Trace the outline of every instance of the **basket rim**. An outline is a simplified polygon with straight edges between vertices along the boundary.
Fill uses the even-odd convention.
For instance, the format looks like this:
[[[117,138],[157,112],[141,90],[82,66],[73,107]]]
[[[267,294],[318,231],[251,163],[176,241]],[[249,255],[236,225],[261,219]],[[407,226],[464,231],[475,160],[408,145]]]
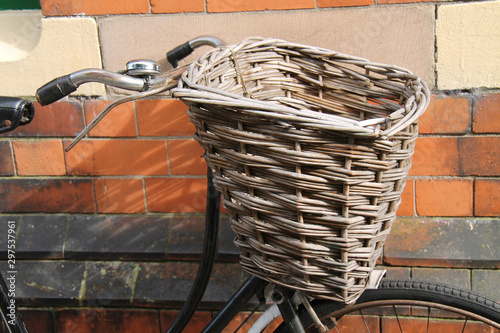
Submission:
[[[311,127],[323,130],[341,132],[349,135],[376,138],[386,138],[394,135],[403,130],[416,121],[425,111],[429,105],[431,92],[426,82],[403,67],[372,62],[356,56],[352,56],[324,48],[289,42],[280,39],[256,37],[249,37],[236,44],[221,46],[211,50],[190,64],[179,80],[178,86],[171,91],[171,96],[188,103],[219,105],[248,112],[249,110],[256,115],[275,118],[281,120],[299,121]],[[338,115],[328,114],[271,102],[248,97],[193,82],[191,78],[195,69],[205,69],[206,64],[231,60],[231,56],[242,50],[246,51],[271,46],[285,48],[303,53],[309,57],[322,59],[335,57],[347,60],[351,63],[369,68],[382,68],[394,72],[394,76],[402,75],[411,80],[415,92],[406,99],[406,103],[386,117],[358,121]],[[380,125],[389,122],[397,122],[392,126],[380,131]]]

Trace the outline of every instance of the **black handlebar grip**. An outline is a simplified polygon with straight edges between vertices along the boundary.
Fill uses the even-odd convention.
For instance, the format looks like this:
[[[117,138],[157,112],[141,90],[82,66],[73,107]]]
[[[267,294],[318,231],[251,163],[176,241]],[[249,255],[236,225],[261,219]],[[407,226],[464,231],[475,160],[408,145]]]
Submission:
[[[8,97],[0,96],[0,133],[8,132],[13,130],[19,126],[24,125],[30,123],[34,116],[35,112],[34,106],[32,102],[24,99],[12,97]]]
[[[36,93],[36,97],[38,101],[42,106],[50,104],[66,96],[75,91],[77,88],[70,79],[70,75],[66,75],[55,79],[47,83],[38,89]]]
[[[178,67],[178,62],[186,57],[192,53],[195,50],[191,47],[190,42],[185,42],[187,43],[182,44],[167,52],[167,59],[171,65],[175,68]]]

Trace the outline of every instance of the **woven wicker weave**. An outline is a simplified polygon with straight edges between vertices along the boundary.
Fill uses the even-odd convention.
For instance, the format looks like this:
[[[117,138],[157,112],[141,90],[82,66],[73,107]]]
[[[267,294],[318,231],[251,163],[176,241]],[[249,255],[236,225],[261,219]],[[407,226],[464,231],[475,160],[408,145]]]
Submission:
[[[215,174],[214,183],[222,194],[225,207],[232,215],[232,226],[237,235],[236,244],[242,250],[240,264],[248,272],[275,283],[299,289],[313,296],[349,303],[354,302],[364,289],[368,277],[381,253],[399,204],[417,134],[417,119],[427,108],[430,93],[425,83],[406,69],[375,63],[329,50],[272,39],[249,38],[236,45],[214,49],[189,66],[172,95],[188,103],[190,119],[197,127],[196,138],[205,149],[205,158]]]

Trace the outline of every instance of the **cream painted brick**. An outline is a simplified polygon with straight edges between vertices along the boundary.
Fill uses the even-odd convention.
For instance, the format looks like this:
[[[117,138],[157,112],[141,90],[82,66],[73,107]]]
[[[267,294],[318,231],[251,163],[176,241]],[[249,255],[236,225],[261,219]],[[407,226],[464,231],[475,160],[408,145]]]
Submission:
[[[451,4],[443,5],[438,8],[437,33],[437,84],[439,89],[462,89],[482,87],[495,88],[500,87],[500,0],[491,2],[483,2],[459,4]]]
[[[77,18],[45,18],[40,21],[42,25],[40,39],[37,46],[25,57],[16,61],[0,61],[0,95],[13,96],[34,96],[37,88],[56,77],[64,75],[83,68],[102,68],[96,20],[92,18],[79,17]],[[75,94],[82,95],[100,95],[105,93],[104,87],[99,84],[82,85]]]
[[[116,71],[122,69],[128,60],[136,58],[147,58],[159,61],[164,69],[168,67],[164,54],[171,48],[197,36],[210,34],[220,37],[230,43],[236,43],[249,36],[273,37],[326,48],[366,58],[372,61],[398,65],[408,68],[434,86],[434,38],[435,6],[427,4],[402,6],[373,6],[365,8],[340,8],[320,10],[282,11],[209,14],[178,14],[155,16],[119,16],[98,18],[104,68]],[[188,60],[195,60],[194,54]]]

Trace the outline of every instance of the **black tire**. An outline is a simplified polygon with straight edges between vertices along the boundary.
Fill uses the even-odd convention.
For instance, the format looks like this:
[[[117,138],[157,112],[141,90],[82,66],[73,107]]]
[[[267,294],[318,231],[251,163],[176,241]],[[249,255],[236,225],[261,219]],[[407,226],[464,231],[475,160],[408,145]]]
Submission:
[[[345,307],[333,301],[317,300],[311,303],[318,316],[326,326],[334,332],[342,332],[342,326],[348,327],[348,332],[380,332],[389,331],[414,332],[432,332],[432,327],[442,329],[440,331],[453,332],[453,326],[461,333],[465,327],[485,328],[484,332],[500,332],[500,303],[475,293],[438,283],[398,280],[383,280],[378,289],[366,290],[354,305]],[[305,309],[301,308],[298,313],[307,332],[318,332],[311,318]],[[283,333],[289,332],[284,322],[274,332]],[[350,322],[342,325],[341,320]],[[373,331],[371,327],[376,327]]]

